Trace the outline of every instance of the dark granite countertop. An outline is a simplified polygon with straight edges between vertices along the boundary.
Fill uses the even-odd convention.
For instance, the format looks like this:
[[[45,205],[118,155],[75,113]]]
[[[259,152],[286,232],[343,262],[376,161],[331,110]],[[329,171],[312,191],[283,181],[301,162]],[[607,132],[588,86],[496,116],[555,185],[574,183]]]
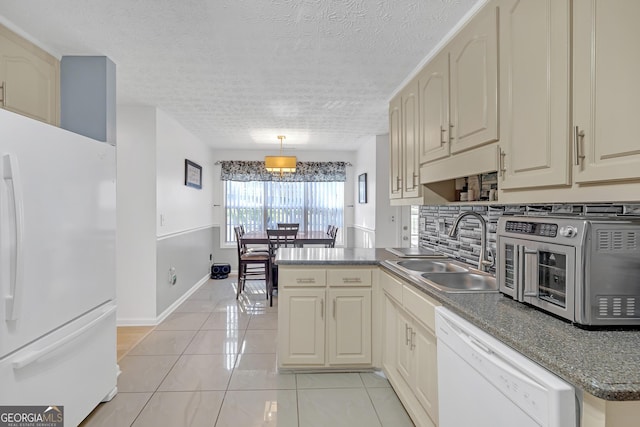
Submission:
[[[640,330],[586,330],[497,293],[479,293],[457,294],[440,292],[386,267],[381,261],[397,258],[384,249],[338,249],[309,248],[279,251],[277,263],[281,265],[380,265],[384,270],[401,278],[426,294],[438,300],[445,306],[527,357],[584,391],[602,399],[615,401],[640,400]]]

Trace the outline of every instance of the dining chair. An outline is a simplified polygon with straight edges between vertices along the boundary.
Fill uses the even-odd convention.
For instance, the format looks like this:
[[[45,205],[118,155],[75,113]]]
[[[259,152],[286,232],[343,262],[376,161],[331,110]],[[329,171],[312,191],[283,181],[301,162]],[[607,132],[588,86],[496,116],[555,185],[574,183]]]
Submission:
[[[299,223],[277,223],[277,228],[279,229],[294,230],[299,230]]]
[[[298,231],[297,229],[267,229],[267,234],[269,243],[271,266],[271,288],[269,291],[269,295],[271,299],[270,305],[272,305],[273,288],[277,287],[278,273],[277,265],[275,263],[275,259],[278,249],[288,247],[295,247],[295,244]]]
[[[338,227],[334,226],[331,226],[331,230],[329,234],[329,235],[332,239],[331,243],[326,246],[333,249],[335,246],[336,238],[338,231]]]
[[[268,299],[272,293],[271,274],[271,255],[269,251],[265,251],[249,250],[242,240],[242,231],[241,227],[234,227],[234,231],[237,243],[238,263],[238,282],[236,299],[238,299],[245,286],[247,280],[264,280],[266,288],[266,298]]]

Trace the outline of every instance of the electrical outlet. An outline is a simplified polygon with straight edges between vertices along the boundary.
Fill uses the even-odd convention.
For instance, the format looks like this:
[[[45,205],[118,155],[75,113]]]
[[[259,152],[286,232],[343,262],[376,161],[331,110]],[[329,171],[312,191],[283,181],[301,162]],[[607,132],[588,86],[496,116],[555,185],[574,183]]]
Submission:
[[[174,285],[177,283],[177,275],[175,267],[171,267],[169,270],[168,276],[168,280],[169,284],[173,286]]]

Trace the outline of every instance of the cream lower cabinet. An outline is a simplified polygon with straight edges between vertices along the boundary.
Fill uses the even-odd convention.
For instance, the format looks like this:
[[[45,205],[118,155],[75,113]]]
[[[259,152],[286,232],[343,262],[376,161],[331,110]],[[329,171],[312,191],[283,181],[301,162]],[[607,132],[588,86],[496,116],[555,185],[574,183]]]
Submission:
[[[281,368],[290,369],[329,368],[338,369],[350,367],[372,367],[372,320],[371,316],[372,298],[372,270],[368,268],[337,268],[328,269],[306,268],[288,268],[282,265],[279,272],[278,349],[278,363]]]
[[[59,124],[59,61],[41,49],[14,33],[0,24],[0,107],[56,126]]]
[[[439,304],[434,300],[417,292],[409,285],[384,272],[380,272],[380,278],[382,301],[382,368],[413,421],[417,426],[436,426],[438,422],[437,381],[437,343],[434,330],[435,326],[435,307]]]

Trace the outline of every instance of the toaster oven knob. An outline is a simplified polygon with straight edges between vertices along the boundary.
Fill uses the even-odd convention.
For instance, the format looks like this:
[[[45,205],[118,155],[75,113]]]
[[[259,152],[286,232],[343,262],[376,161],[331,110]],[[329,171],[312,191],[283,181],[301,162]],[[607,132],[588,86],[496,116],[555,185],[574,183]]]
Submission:
[[[570,226],[560,227],[559,232],[560,236],[567,237],[571,238],[577,235],[577,228],[572,226]]]

